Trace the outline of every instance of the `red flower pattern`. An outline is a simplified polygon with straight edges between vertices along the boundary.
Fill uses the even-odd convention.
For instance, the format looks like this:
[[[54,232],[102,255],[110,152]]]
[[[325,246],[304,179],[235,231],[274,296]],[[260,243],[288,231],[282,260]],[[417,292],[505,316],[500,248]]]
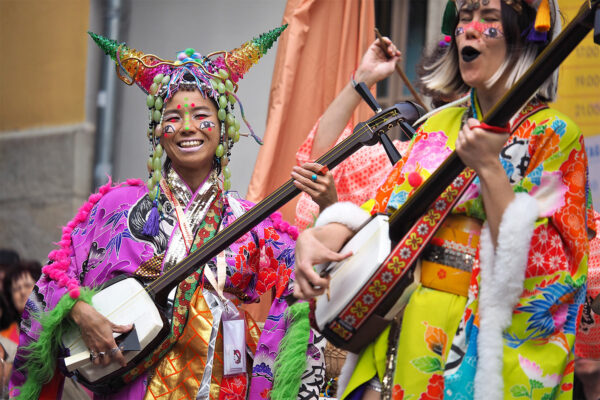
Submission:
[[[245,374],[242,375],[238,375],[231,377],[224,377],[221,382],[221,387],[219,395],[219,400],[245,400],[247,378]]]
[[[444,380],[442,375],[438,374],[433,374],[429,380],[426,392],[421,395],[420,400],[439,400],[443,399],[444,385]]]
[[[392,400],[403,400],[404,398],[404,391],[400,385],[398,384],[396,384],[393,388],[392,396]]]

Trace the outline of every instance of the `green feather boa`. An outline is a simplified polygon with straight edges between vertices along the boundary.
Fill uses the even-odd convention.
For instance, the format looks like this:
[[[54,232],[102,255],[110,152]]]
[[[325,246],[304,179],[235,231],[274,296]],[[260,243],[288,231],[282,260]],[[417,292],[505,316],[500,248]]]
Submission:
[[[279,346],[279,351],[275,361],[274,381],[271,396],[271,400],[283,400],[296,399],[298,394],[301,383],[301,379],[306,367],[307,351],[310,334],[309,311],[309,303],[307,302],[293,304],[286,312],[286,318],[290,318],[291,322],[289,327]]]
[[[50,382],[53,376],[55,371],[58,352],[63,334],[69,330],[77,327],[73,321],[68,317],[71,310],[77,301],[83,301],[89,304],[92,304],[92,297],[97,291],[83,288],[78,299],[72,299],[68,293],[64,295],[55,307],[50,311],[33,316],[41,325],[39,338],[24,349],[28,352],[27,359],[23,367],[27,375],[27,380],[19,389],[20,394],[17,399],[38,399],[43,384]]]

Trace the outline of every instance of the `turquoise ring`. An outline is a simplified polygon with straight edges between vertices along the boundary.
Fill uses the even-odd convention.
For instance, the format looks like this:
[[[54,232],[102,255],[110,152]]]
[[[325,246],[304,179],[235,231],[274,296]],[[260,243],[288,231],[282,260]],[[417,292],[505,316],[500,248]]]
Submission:
[[[316,182],[317,178],[317,175],[316,174],[312,174],[311,179],[313,182]]]

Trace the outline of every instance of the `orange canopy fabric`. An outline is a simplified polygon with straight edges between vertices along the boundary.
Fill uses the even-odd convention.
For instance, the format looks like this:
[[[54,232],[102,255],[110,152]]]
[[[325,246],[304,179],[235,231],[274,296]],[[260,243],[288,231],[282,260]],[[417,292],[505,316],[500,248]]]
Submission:
[[[295,154],[314,124],[335,97],[349,81],[362,56],[374,38],[374,0],[342,0],[330,1],[308,0],[288,0],[282,21],[289,25],[280,38],[270,92],[269,110],[263,145],[259,152],[247,194],[247,199],[256,202],[261,200],[289,179],[295,160]],[[363,103],[352,116],[354,121],[366,120],[374,113]],[[296,199],[282,208],[284,219],[294,221]]]

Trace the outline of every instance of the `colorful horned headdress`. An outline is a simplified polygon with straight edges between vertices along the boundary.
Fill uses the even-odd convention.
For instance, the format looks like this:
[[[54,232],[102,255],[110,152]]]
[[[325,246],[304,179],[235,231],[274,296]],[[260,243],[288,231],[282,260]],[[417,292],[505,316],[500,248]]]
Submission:
[[[216,102],[218,109],[217,115],[221,123],[220,142],[215,153],[215,164],[217,171],[223,171],[223,188],[229,191],[231,174],[228,167],[230,150],[240,137],[240,123],[233,114],[234,104],[239,102],[236,93],[239,81],[244,75],[273,45],[287,25],[283,25],[245,43],[232,51],[219,51],[203,56],[190,48],[178,53],[176,61],[166,60],[152,54],[147,54],[126,45],[90,32],[88,33],[100,48],[115,61],[117,74],[121,80],[129,85],[137,84],[147,95],[146,103],[149,109],[150,122],[147,134],[152,146],[152,153],[148,163],[149,178],[147,183],[150,198],[154,200],[155,210],[160,192],[159,182],[162,176],[161,170],[163,150],[159,142],[162,131],[154,128],[161,125],[164,111],[164,106],[173,95],[181,88],[187,90],[199,89],[203,96],[208,96]],[[153,236],[158,233],[158,224],[150,224],[143,232]],[[255,135],[244,116],[243,108],[240,102],[241,115],[252,136],[261,145],[262,141]]]
[[[506,4],[513,8],[517,13],[521,13],[524,7],[530,7],[536,11],[536,17],[535,22],[527,36],[527,40],[534,42],[545,42],[549,39],[555,38],[561,30],[561,23],[557,0],[501,0]],[[484,5],[488,4],[490,0],[448,0],[443,18],[442,27],[442,33],[452,36],[458,10],[465,6],[470,9],[476,9],[480,7],[480,3]]]

